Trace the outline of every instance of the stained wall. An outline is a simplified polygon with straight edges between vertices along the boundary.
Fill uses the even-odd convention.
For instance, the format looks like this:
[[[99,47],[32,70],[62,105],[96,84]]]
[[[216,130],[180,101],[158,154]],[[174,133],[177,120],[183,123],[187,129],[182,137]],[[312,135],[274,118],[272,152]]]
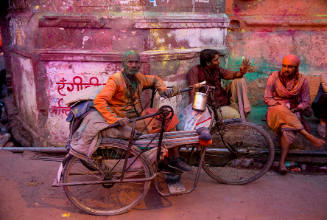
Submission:
[[[247,75],[249,83],[250,89],[251,102],[256,105],[263,105],[263,93],[266,80],[269,74],[274,71],[280,70],[281,66],[281,61],[284,56],[290,53],[297,55],[301,60],[300,71],[309,79],[312,100],[317,92],[319,81],[319,74],[327,72],[327,59],[326,55],[327,47],[327,1],[321,0],[291,0],[287,1],[281,0],[226,0],[226,11],[231,21],[227,37],[229,52],[228,67],[233,68],[239,65],[242,56],[249,58],[252,63],[256,68],[256,72]]]
[[[169,87],[175,85],[181,86],[185,85],[185,74],[189,68],[198,62],[198,52],[204,48],[214,48],[226,54],[226,37],[229,18],[224,14],[225,8],[223,0],[184,0],[180,1],[158,0],[127,0],[121,1],[95,0],[40,0],[36,1],[28,0],[23,1],[13,0],[9,2],[8,15],[6,15],[7,29],[10,35],[9,46],[13,93],[18,112],[17,119],[33,136],[32,146],[64,146],[67,139],[68,133],[68,124],[65,120],[70,108],[64,104],[65,97],[89,87],[99,86],[105,84],[108,77],[115,72],[120,71],[123,52],[130,49],[136,50],[141,53],[142,73],[161,76]],[[177,112],[187,104],[188,100],[187,96],[181,96],[159,104],[172,104]]]

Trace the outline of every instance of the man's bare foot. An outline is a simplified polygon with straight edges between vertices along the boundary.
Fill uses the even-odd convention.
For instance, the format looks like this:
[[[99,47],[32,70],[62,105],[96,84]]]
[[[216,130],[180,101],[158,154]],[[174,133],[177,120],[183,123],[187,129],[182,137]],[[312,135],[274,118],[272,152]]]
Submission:
[[[314,147],[318,148],[323,146],[325,143],[325,141],[324,140],[314,136],[306,131],[307,130],[304,129],[300,130],[300,133],[306,137],[314,146]]]
[[[286,175],[288,173],[288,169],[284,166],[280,166],[278,170],[278,172],[282,175]]]
[[[325,143],[325,141],[324,140],[313,136],[314,137],[310,140],[314,146],[314,147],[318,148],[322,147]]]

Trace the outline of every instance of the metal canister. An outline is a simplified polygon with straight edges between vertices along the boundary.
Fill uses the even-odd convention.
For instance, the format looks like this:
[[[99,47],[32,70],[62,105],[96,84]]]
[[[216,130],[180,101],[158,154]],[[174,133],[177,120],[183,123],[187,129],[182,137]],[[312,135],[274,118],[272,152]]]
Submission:
[[[201,111],[205,111],[206,109],[207,98],[207,94],[206,93],[196,92],[194,98],[192,109],[194,110]]]

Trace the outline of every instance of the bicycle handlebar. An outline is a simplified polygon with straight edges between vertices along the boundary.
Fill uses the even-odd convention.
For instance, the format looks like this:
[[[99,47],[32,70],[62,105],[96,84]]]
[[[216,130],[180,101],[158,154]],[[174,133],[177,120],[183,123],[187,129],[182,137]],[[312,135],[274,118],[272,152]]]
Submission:
[[[182,93],[187,92],[193,89],[201,88],[202,87],[207,86],[206,83],[206,81],[202,81],[204,82],[197,83],[190,86],[189,87],[178,90],[173,96],[169,97],[162,97],[159,99],[164,100],[166,100],[164,99],[170,98]],[[172,87],[167,87],[170,88]],[[209,87],[211,87],[210,85]]]
[[[134,118],[129,119],[129,123],[136,121],[145,119],[146,118],[153,117],[164,113],[164,110],[163,109],[167,106],[162,106],[157,112],[150,114],[149,114],[142,116]],[[114,123],[109,125],[107,128],[111,128],[114,127],[119,126],[119,123],[117,122]]]
[[[214,88],[214,87],[206,85],[206,81],[202,81],[204,82],[197,83],[190,86],[186,88],[184,88],[178,91],[174,96],[178,94],[186,92],[196,88],[200,88],[204,86],[207,86],[209,88]],[[129,123],[140,120],[150,117],[153,117],[162,114],[163,111],[161,106],[161,108],[155,113],[151,114],[134,118],[130,119],[129,118]],[[110,128],[115,127],[120,125],[118,124],[120,123],[116,122],[112,124],[107,127]],[[161,97],[162,100],[166,99],[171,97]]]

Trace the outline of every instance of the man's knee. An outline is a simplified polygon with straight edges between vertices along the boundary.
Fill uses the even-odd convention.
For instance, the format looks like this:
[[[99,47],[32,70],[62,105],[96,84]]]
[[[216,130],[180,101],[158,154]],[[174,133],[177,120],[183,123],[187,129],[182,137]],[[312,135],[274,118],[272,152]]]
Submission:
[[[232,83],[236,85],[247,85],[247,82],[245,78],[243,77],[241,78],[236,78],[232,80]]]
[[[220,106],[220,111],[217,109],[218,118],[226,120],[227,119],[240,118],[240,114],[237,109],[234,108],[230,106],[222,106],[221,108]]]
[[[295,140],[296,133],[293,131],[282,131],[282,133],[281,137],[286,144],[289,145],[293,144]]]
[[[240,91],[242,95],[243,94],[247,94],[247,83],[245,78],[235,78],[237,79],[233,79],[230,85],[230,89],[233,97],[233,93],[237,94],[237,91]]]

